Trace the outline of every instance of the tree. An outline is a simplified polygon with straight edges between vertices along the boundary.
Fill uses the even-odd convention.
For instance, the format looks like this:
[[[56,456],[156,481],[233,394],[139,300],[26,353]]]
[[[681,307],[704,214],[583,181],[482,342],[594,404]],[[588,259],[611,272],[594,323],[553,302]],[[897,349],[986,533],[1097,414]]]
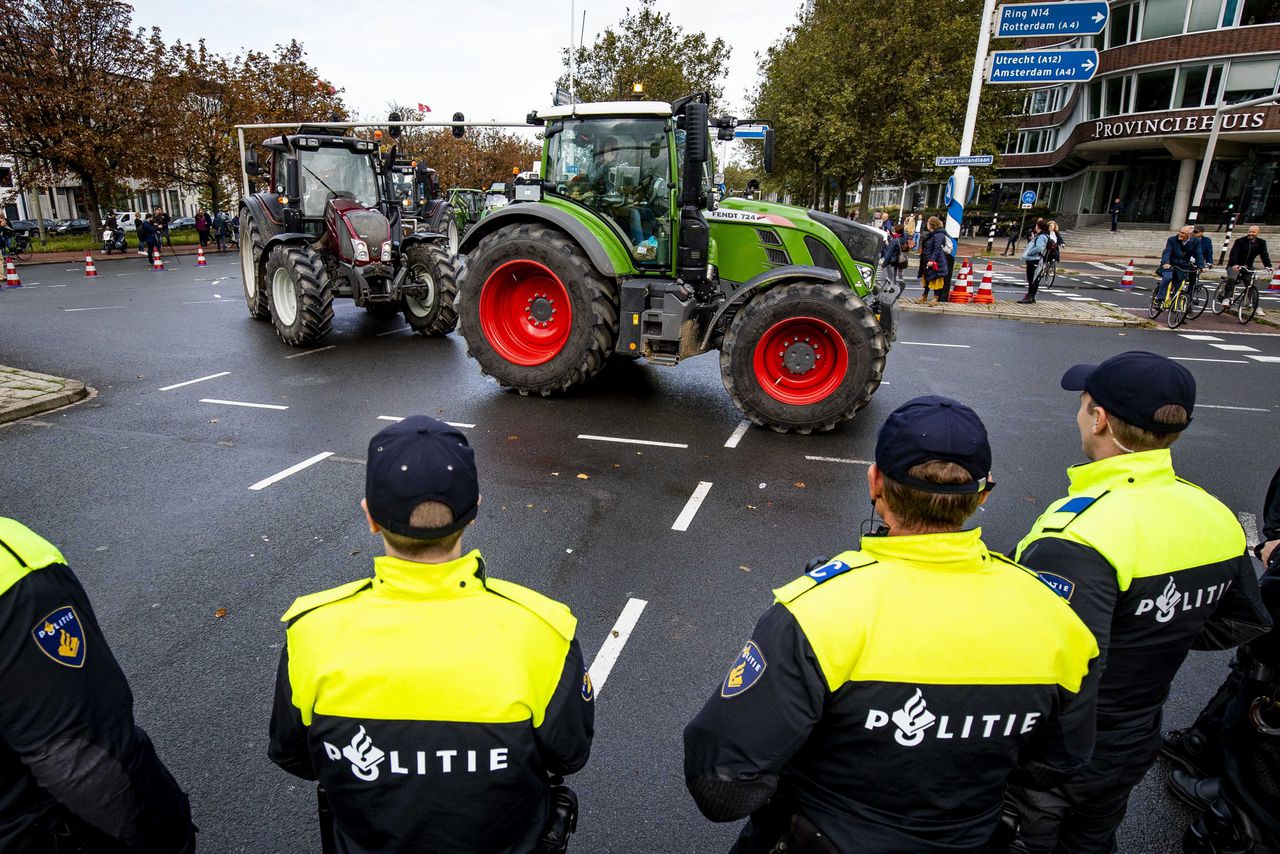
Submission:
[[[397,144],[400,154],[417,159],[436,170],[442,187],[467,187],[486,189],[495,181],[511,181],[513,169],[527,170],[540,158],[541,147],[535,142],[497,128],[469,128],[462,139],[455,138],[449,128],[406,128]],[[392,104],[388,111],[399,112],[405,121],[423,121],[425,116],[415,110]]]
[[[634,12],[629,6],[616,31],[608,27],[589,48],[584,45],[573,52],[577,65],[573,88],[582,101],[625,100],[631,98],[633,83],[643,83],[646,99],[671,101],[694,92],[708,92],[713,103],[719,101],[723,93],[721,81],[725,75],[731,50],[720,37],[710,41],[705,33],[688,33],[672,23],[670,15],[656,10],[656,0],[640,0],[640,6]],[[565,50],[562,57],[567,72],[556,82],[559,87],[569,89],[570,50]]]
[[[159,93],[151,84],[154,70],[162,65],[165,50],[158,31],[132,30],[130,6],[117,0],[5,0],[0,18],[0,125],[5,128],[9,148],[22,163],[24,183],[29,187],[51,182],[67,172],[79,179],[93,229],[99,228],[102,203],[121,189],[121,169],[145,157],[148,143],[155,139],[154,115]]]
[[[934,172],[933,157],[957,153],[968,96],[969,83],[981,12],[970,0],[898,0],[889,16],[875,0],[825,0],[804,16],[766,53],[754,112],[771,121],[777,133],[778,173],[770,184],[811,204],[830,208],[832,199],[842,200],[845,189],[881,180],[912,180]],[[1018,96],[998,87],[984,87],[973,152],[997,154],[997,144],[1012,126]]]

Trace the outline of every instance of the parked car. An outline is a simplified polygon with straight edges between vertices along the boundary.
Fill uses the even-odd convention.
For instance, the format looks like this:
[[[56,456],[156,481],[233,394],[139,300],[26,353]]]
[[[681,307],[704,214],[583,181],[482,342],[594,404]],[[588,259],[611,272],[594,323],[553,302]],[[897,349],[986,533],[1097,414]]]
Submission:
[[[82,218],[75,218],[77,219],[61,220],[55,228],[57,234],[64,235],[87,234],[89,231],[89,220]]]
[[[34,236],[38,234],[39,230],[39,226],[35,220],[28,219],[12,221],[10,226],[16,231],[22,231]],[[53,220],[45,218],[43,222],[46,233],[55,233],[57,223]]]
[[[126,232],[132,232],[136,231],[136,222],[145,215],[135,211],[123,211],[117,210],[112,212],[116,216],[119,227]]]
[[[169,226],[171,231],[189,228],[194,228],[195,224],[195,217],[178,217],[171,220]]]

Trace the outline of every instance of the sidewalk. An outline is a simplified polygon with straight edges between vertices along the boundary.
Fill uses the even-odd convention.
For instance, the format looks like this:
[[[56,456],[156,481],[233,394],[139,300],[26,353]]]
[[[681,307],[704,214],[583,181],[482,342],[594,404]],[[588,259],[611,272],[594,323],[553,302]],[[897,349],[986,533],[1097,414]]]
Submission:
[[[82,382],[18,369],[0,365],[0,424],[16,420],[78,402],[89,396],[91,392]]]
[[[29,261],[20,261],[15,257],[9,256],[18,266],[31,266],[45,264],[60,264],[73,263],[84,264],[85,251],[72,251],[69,252],[34,253]],[[136,248],[131,248],[124,253],[103,254],[98,249],[92,250],[95,266],[107,261],[117,261],[134,259],[147,264],[152,263],[147,256],[137,254]],[[193,256],[197,254],[198,244],[165,246],[162,252],[162,258],[168,258],[174,255]],[[238,254],[238,250],[228,248],[221,254],[214,248],[206,248],[205,252],[206,256],[213,257],[220,255]]]
[[[1116,264],[1123,267],[1130,260],[1134,261],[1135,269],[1153,269],[1158,263],[1163,246],[1153,248],[1156,254],[1148,256],[1132,256],[1121,259],[1111,254],[1096,254],[1073,252],[1068,249],[1061,253],[1061,262],[1100,262]],[[959,244],[959,256],[966,257],[1001,258],[1000,252],[1004,247],[1006,238],[997,238],[991,256],[981,256],[986,249],[986,240],[973,239],[962,239]],[[1020,240],[1016,256],[1005,256],[1008,261],[1020,262],[1020,254],[1026,243]]]
[[[1047,301],[1028,304],[998,300],[992,304],[965,304],[947,303],[923,305],[908,299],[898,301],[894,307],[904,311],[931,313],[955,314],[964,316],[1035,322],[1110,327],[1144,327],[1154,325],[1147,319],[1096,303]]]

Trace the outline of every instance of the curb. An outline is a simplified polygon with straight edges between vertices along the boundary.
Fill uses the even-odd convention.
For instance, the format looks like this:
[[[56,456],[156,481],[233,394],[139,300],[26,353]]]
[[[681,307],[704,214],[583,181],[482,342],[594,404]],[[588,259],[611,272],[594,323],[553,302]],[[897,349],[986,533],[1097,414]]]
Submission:
[[[82,382],[23,370],[20,374],[51,382],[61,383],[63,387],[58,391],[27,399],[12,405],[0,405],[0,424],[5,424],[80,402],[91,396],[93,391]]]
[[[1118,328],[1139,328],[1155,326],[1148,319],[1116,314],[1102,306],[1098,308],[1106,314],[1083,315],[1051,314],[1030,314],[1002,306],[999,302],[990,306],[958,305],[946,304],[931,306],[909,303],[894,306],[905,311],[941,314],[955,314],[961,316],[1040,323]]]
[[[52,264],[84,263],[84,252],[77,252],[34,253],[29,261],[20,261],[15,257],[11,258],[18,268]],[[134,249],[123,254],[115,253],[107,256],[92,249],[95,265],[108,261],[121,261],[136,259],[148,265],[152,262],[149,257],[138,255]],[[182,244],[171,248],[172,254],[162,252],[162,256],[167,258],[173,255],[188,256],[196,256],[196,244]],[[215,250],[206,250],[206,256],[214,256],[234,254],[238,257],[240,252],[228,249],[222,252]],[[191,251],[186,251],[189,245]]]

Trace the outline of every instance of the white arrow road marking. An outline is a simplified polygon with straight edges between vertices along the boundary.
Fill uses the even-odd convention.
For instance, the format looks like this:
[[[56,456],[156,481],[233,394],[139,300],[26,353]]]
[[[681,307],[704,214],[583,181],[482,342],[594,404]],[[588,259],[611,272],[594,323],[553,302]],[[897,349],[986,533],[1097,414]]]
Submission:
[[[588,673],[596,697],[598,697],[620,654],[636,625],[648,601],[632,598],[627,603],[588,669]]]

